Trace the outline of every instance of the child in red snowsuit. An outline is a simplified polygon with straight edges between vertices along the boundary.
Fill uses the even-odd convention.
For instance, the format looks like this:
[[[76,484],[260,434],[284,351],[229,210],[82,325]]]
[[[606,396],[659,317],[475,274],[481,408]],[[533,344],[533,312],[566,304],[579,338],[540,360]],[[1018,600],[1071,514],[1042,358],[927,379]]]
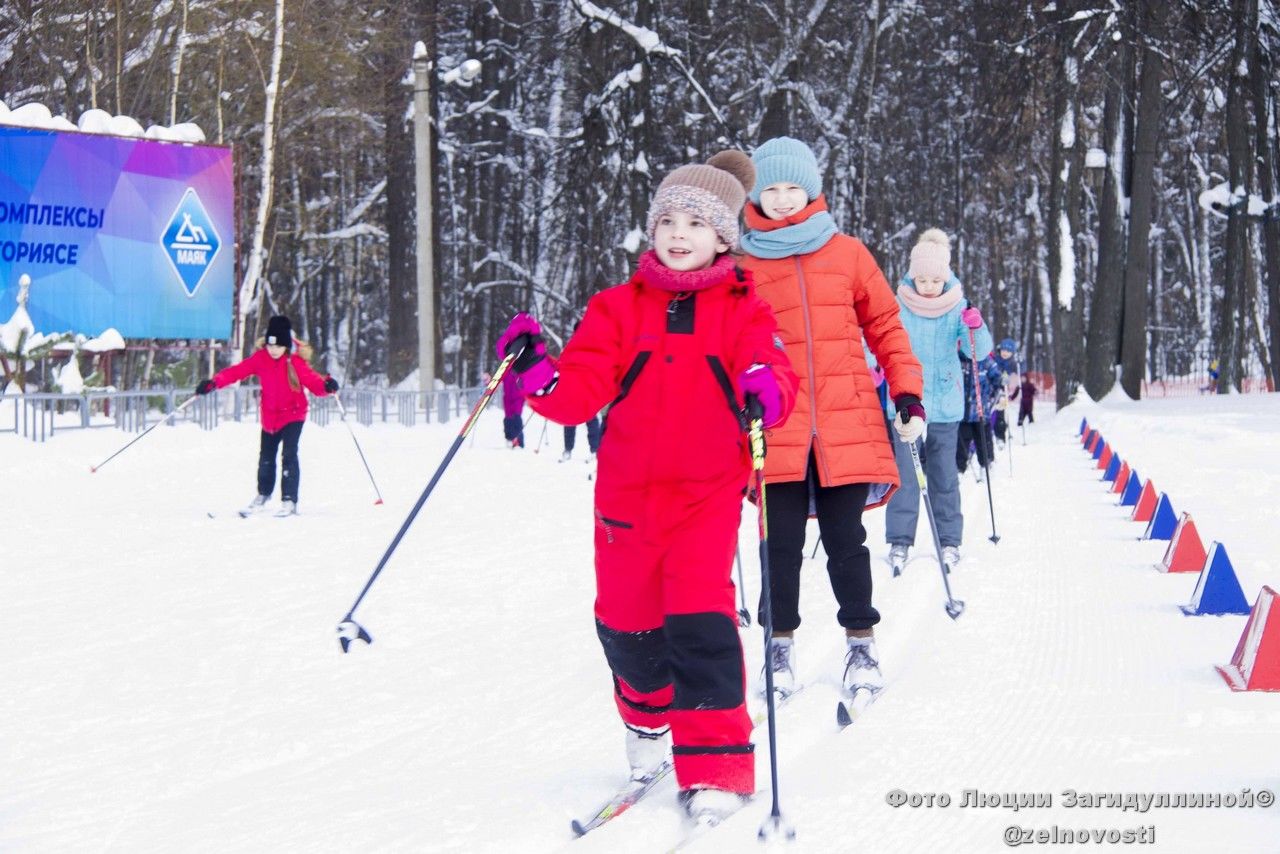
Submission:
[[[261,434],[256,496],[244,513],[261,509],[274,490],[276,478],[276,451],[281,448],[281,516],[296,512],[300,475],[297,453],[300,434],[309,410],[304,388],[319,396],[335,393],[340,385],[331,377],[321,376],[308,365],[306,359],[292,351],[293,343],[290,319],[284,316],[274,316],[269,321],[263,347],[244,360],[221,371],[198,385],[197,393],[201,395],[256,375],[261,383]]]
[[[615,702],[627,730],[628,756],[635,779],[641,779],[665,757],[668,729],[682,802],[691,815],[700,815],[698,804],[754,792],[752,727],[745,703],[745,674],[730,573],[751,460],[742,411],[747,394],[763,404],[766,427],[785,419],[793,406],[796,377],[775,334],[776,323],[767,304],[756,295],[753,282],[728,253],[738,239],[738,215],[755,174],[748,157],[740,152],[723,152],[704,164],[679,167],[661,183],[648,215],[648,235],[655,249],[642,255],[631,281],[596,294],[558,362],[547,356],[536,320],[518,314],[498,344],[501,351],[522,353],[513,365],[533,410],[561,424],[582,424],[610,403],[599,448],[595,500],[596,624],[613,677]]]

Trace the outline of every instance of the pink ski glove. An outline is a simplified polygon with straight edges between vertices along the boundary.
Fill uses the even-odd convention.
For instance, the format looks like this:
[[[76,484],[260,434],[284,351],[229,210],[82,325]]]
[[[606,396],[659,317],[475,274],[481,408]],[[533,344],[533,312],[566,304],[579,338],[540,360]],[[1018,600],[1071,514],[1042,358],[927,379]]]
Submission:
[[[539,323],[531,315],[522,312],[515,316],[497,342],[495,348],[499,357],[505,358],[510,353],[519,353],[510,369],[515,373],[517,389],[527,396],[543,394],[550,390],[557,378],[554,365],[547,356],[545,344]]]
[[[774,426],[779,419],[782,411],[782,402],[781,393],[777,381],[768,365],[756,364],[739,374],[739,383],[744,399],[754,397],[762,407],[762,422],[766,428]]]
[[[977,308],[970,307],[962,311],[961,316],[962,321],[968,328],[976,330],[980,328],[983,324],[983,319]]]

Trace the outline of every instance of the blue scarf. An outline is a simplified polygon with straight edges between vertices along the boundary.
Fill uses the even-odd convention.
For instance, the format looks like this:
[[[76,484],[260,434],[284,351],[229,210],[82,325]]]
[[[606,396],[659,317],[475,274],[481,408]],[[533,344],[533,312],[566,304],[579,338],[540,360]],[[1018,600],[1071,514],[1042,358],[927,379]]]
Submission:
[[[817,251],[839,232],[829,212],[824,210],[815,213],[802,222],[769,231],[750,230],[741,239],[742,249],[747,253],[758,258],[775,259],[807,254]]]

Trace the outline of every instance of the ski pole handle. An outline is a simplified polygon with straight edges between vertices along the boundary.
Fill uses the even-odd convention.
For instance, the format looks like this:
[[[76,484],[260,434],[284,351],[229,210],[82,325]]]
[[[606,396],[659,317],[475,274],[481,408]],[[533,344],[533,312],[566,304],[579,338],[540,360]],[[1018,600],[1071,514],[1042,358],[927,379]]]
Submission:
[[[763,431],[763,407],[756,396],[748,395],[746,399],[746,411],[748,418],[748,431],[751,449],[753,471],[762,472],[764,468],[765,446]]]
[[[927,494],[927,481],[920,458],[917,442],[913,442],[908,444],[919,488],[923,494]]]

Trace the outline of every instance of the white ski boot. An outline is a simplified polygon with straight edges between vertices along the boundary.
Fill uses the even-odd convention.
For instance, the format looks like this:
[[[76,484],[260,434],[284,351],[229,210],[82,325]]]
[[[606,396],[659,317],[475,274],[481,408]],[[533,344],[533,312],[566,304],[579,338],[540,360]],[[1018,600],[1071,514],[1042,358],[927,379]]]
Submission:
[[[892,571],[893,577],[901,576],[908,558],[909,546],[904,544],[893,544],[889,552],[888,558]]]
[[[297,514],[296,502],[288,500],[283,500],[278,511],[275,514],[276,517],[286,517]]]
[[[944,567],[948,573],[954,570],[960,561],[960,554],[957,546],[942,546],[942,558]]]
[[[628,725],[626,729],[626,750],[630,771],[630,779],[639,782],[647,780],[657,772],[670,755],[670,742],[669,727],[658,730]]]
[[[846,696],[852,697],[860,690],[868,690],[875,694],[883,688],[884,682],[879,664],[878,653],[874,638],[848,637],[847,642],[847,650],[844,661],[845,665],[842,683]]]
[[[566,462],[570,460],[572,456],[572,451],[566,449],[559,458],[559,462]]]
[[[773,637],[770,644],[769,658],[765,666],[771,669],[774,689],[777,700],[785,699],[797,689],[793,661],[794,637]],[[764,696],[766,690],[763,670],[759,693]]]
[[[714,788],[697,788],[679,792],[679,801],[686,813],[696,824],[715,827],[740,809],[747,803],[748,797],[738,793]]]
[[[267,501],[269,496],[259,494],[243,509],[238,511],[240,516],[246,518],[263,510]]]

